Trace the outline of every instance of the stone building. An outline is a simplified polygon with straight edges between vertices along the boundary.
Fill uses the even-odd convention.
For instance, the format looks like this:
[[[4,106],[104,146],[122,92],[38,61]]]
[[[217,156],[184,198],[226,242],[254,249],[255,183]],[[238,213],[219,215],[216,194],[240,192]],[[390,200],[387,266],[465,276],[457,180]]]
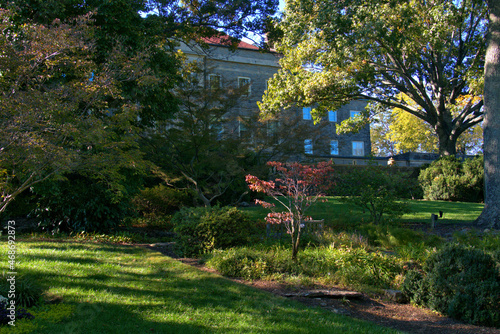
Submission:
[[[275,52],[263,52],[258,47],[241,41],[236,49],[232,49],[224,42],[224,38],[212,38],[206,41],[209,47],[203,49],[196,44],[181,44],[180,49],[190,61],[196,61],[202,68],[200,84],[206,88],[231,86],[242,87],[244,93],[236,107],[231,112],[233,117],[229,117],[224,127],[225,132],[240,136],[244,136],[256,146],[264,147],[268,152],[272,151],[293,160],[332,159],[343,164],[362,163],[371,153],[371,145],[369,125],[357,134],[347,135],[337,135],[335,128],[336,124],[362,111],[366,105],[366,101],[354,101],[338,110],[332,111],[318,124],[314,125],[310,112],[311,108],[293,108],[285,112],[277,119],[268,121],[263,123],[258,121],[259,110],[257,104],[262,98],[267,86],[267,82],[279,69],[279,54]],[[275,139],[272,143],[269,138]]]

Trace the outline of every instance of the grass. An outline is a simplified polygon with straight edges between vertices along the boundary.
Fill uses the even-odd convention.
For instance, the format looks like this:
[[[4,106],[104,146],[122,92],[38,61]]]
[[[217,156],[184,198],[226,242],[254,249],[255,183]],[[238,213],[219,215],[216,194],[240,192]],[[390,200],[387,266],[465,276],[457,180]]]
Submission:
[[[475,220],[480,214],[484,206],[482,203],[455,202],[437,201],[411,200],[410,204],[412,212],[401,217],[397,221],[403,223],[412,223],[417,222],[422,223],[431,223],[431,214],[438,214],[440,210],[444,213],[443,218],[438,221],[440,223],[454,223],[458,224],[469,223]],[[306,214],[316,219],[325,219],[326,223],[332,226],[339,226],[344,228],[365,222],[369,222],[369,212],[364,212],[359,208],[349,204],[343,203],[336,197],[327,197],[328,202],[316,202]],[[244,210],[249,213],[252,218],[263,220],[269,211],[259,206],[244,208]]]
[[[15,327],[0,327],[0,333],[143,333],[147,332],[174,333],[397,333],[392,330],[316,308],[309,308],[296,302],[268,294],[257,289],[236,283],[214,274],[201,271],[164,256],[159,253],[133,246],[91,243],[32,241],[17,241],[17,271],[37,278],[49,295],[62,297],[63,303],[54,305],[43,305],[28,310],[38,316],[33,320],[18,320]],[[5,242],[0,247],[2,260],[0,270],[7,270],[7,246]]]
[[[446,224],[453,223],[460,224],[473,222],[480,214],[485,204],[480,203],[458,202],[435,201],[414,200],[410,202],[412,213],[404,215],[399,221],[404,222],[430,222],[431,218],[430,219],[431,214],[438,214],[441,210],[443,213],[443,217],[437,222]]]

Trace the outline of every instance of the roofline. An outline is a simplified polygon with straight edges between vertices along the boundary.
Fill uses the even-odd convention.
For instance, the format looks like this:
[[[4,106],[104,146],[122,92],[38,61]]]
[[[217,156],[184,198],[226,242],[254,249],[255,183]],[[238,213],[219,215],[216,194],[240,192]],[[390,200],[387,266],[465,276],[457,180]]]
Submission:
[[[280,53],[273,49],[269,50],[266,50],[261,48],[255,47],[256,48],[242,47],[239,46],[235,49],[239,49],[251,51],[263,52],[276,54],[280,54]],[[207,45],[221,47],[230,48],[231,46],[218,43],[206,43]]]

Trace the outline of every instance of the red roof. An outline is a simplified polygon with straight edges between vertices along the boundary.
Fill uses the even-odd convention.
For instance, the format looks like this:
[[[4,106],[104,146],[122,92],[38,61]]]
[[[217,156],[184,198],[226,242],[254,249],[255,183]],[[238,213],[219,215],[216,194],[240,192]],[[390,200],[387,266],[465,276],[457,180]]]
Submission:
[[[219,35],[217,36],[207,37],[202,39],[207,43],[207,44],[225,46],[230,46],[232,43],[229,36],[227,35]],[[260,48],[254,45],[241,41],[239,41],[237,47],[241,49],[260,50]]]

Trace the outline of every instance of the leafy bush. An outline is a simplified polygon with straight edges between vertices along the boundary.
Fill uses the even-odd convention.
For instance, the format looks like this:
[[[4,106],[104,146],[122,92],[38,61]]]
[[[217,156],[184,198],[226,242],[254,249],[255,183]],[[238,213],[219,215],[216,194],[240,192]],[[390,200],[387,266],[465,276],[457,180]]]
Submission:
[[[43,291],[39,284],[32,278],[29,276],[19,275],[15,277],[15,286],[15,298],[16,306],[31,307],[40,302],[42,298]],[[2,275],[0,278],[0,295],[5,297],[9,295],[10,287],[13,281],[7,280],[9,276]]]
[[[343,284],[354,285],[362,284],[380,288],[388,288],[394,285],[396,276],[402,272],[401,264],[394,257],[388,256],[379,252],[370,252],[365,249],[360,248],[347,251],[340,251],[336,263],[339,269],[335,274],[337,281]]]
[[[210,266],[216,268],[223,275],[229,277],[241,277],[247,279],[259,279],[265,277],[268,271],[267,268],[267,261],[266,256],[255,250],[248,248],[243,248],[235,249],[233,248],[226,251],[217,251],[210,259]]]
[[[463,187],[462,200],[472,202],[484,202],[484,159],[483,155],[473,159],[467,159],[463,162],[462,167],[463,176],[462,177],[463,183]]]
[[[406,190],[408,189],[403,186],[409,178],[401,173],[392,173],[390,168],[378,166],[367,166],[366,168],[360,169],[355,169],[341,180],[340,186],[348,197],[343,197],[342,201],[353,204],[370,213],[372,223],[379,224],[383,219],[384,215],[394,219],[406,213],[410,212],[410,205],[401,199],[407,197]]]
[[[250,219],[247,214],[233,207],[217,207],[183,208],[175,214],[172,220],[174,227],[174,231],[177,235],[177,244],[181,253],[186,256],[199,255],[215,249],[221,249],[245,244],[254,233],[255,225]]]
[[[5,300],[1,300],[3,301],[0,301],[0,325],[4,325],[8,324],[11,320],[14,320],[8,315],[11,315],[11,310],[7,309],[10,305]],[[34,319],[34,316],[28,312],[23,308],[16,307],[15,311],[15,318],[13,318],[17,320],[20,319],[30,319],[30,320]]]
[[[388,184],[395,192],[398,198],[407,199],[421,199],[423,194],[418,181],[418,177],[420,170],[417,168],[375,165],[370,163],[367,165],[341,166],[335,166],[335,174],[333,178],[334,185],[327,194],[330,196],[344,196],[359,195],[362,188],[358,186],[353,187],[353,182],[357,183],[358,176],[365,179],[365,175],[369,175],[368,180],[372,176],[380,178]]]
[[[419,181],[424,193],[424,199],[433,200],[446,200],[459,201],[480,202],[484,200],[483,193],[484,174],[483,161],[483,156],[472,159],[466,159],[463,163],[455,157],[444,157],[431,163],[427,168],[421,170],[419,177]]]
[[[194,202],[193,194],[186,190],[179,190],[165,186],[161,184],[153,187],[144,189],[132,199],[132,203],[139,214],[141,216],[148,226],[154,226],[171,228],[170,220],[172,215],[181,208],[187,206],[192,206]]]
[[[500,272],[491,256],[478,249],[456,245],[450,245],[429,257],[424,266],[422,275],[414,272],[408,273],[403,285],[403,290],[412,302],[419,304],[449,315],[457,319],[475,324],[495,326],[500,326]]]
[[[39,225],[42,230],[53,232],[76,232],[107,231],[119,225],[123,218],[131,214],[129,200],[125,193],[115,194],[102,183],[81,175],[68,175],[67,180],[51,181],[36,186],[34,190],[36,195],[37,207],[30,215],[39,220]]]

